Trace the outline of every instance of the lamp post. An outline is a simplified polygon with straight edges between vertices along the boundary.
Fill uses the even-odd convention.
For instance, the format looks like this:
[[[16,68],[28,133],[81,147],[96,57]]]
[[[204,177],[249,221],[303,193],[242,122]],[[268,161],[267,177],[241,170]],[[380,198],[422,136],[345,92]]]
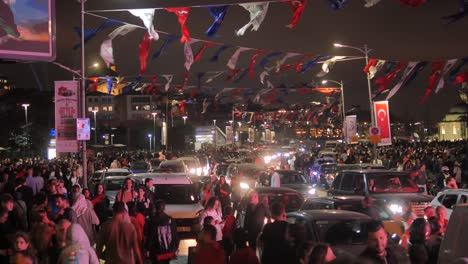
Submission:
[[[149,150],[151,153],[152,147],[152,134],[148,134],[149,144]]]
[[[217,132],[216,121],[214,118],[213,122],[214,130],[214,141],[215,151],[217,148]]]
[[[25,121],[27,125],[28,123],[28,107],[31,105],[27,104],[22,104],[23,109],[24,107],[25,113]]]
[[[184,123],[184,125],[186,125],[186,121],[188,117],[186,116],[182,116]]]
[[[343,125],[345,121],[345,107],[344,94],[344,90],[343,81],[337,82],[339,81],[329,80],[324,80],[323,79],[322,84],[325,84],[329,82],[334,83],[340,85],[341,93],[341,97],[342,113]]]
[[[112,134],[110,135],[111,137],[111,145],[114,145],[114,136],[116,135]]]
[[[153,134],[155,135],[154,138],[154,148],[156,148],[156,119],[157,113],[155,112],[150,113],[152,114],[153,120]]]
[[[97,124],[96,115],[98,111],[96,110],[91,111],[93,112],[94,118],[94,143],[97,144]]]
[[[345,45],[338,43],[334,43],[334,46],[340,48],[348,48],[356,50],[360,52],[365,55],[365,59],[366,65],[368,64],[369,60],[369,53],[373,50],[368,48],[367,44],[364,44],[364,47],[357,47],[346,45]],[[373,108],[373,102],[372,98],[371,85],[369,76],[369,72],[366,73],[368,87],[369,103],[370,108],[371,126],[375,128],[376,125]],[[376,144],[374,144],[373,149],[373,159],[375,159],[377,150],[376,148]]]

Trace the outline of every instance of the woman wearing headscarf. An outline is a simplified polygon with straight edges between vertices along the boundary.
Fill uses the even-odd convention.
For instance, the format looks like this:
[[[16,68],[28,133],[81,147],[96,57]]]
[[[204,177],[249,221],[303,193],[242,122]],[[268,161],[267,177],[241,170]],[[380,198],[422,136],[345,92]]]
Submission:
[[[82,227],[78,224],[72,224],[67,231],[67,246],[63,250],[60,255],[58,263],[61,264],[69,264],[73,263],[86,264],[100,264],[95,251],[91,246],[88,239],[86,234]]]
[[[87,200],[82,194],[78,193],[74,200],[75,200],[74,205],[73,203],[72,209],[76,212],[77,218],[77,223],[81,225],[87,235],[89,239],[90,244],[93,245],[95,241],[96,235],[94,226],[100,223],[98,217],[94,211],[91,201]]]

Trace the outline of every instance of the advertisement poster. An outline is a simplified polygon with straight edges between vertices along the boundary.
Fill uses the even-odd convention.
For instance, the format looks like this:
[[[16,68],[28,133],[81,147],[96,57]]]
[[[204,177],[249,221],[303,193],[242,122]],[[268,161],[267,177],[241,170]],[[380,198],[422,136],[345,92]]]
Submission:
[[[56,147],[57,153],[66,152],[78,152],[77,129],[78,99],[78,81],[55,81],[55,119],[56,141]]]
[[[380,146],[392,145],[391,138],[391,132],[390,121],[389,110],[388,101],[377,101],[379,102],[374,102],[374,113],[375,117],[376,125],[380,130],[380,134],[381,142],[377,144]]]
[[[354,144],[358,143],[358,141],[356,135],[357,131],[357,127],[356,123],[357,117],[356,115],[348,115],[350,116],[346,116],[345,123],[345,131],[346,143],[349,144]]]
[[[233,141],[233,131],[232,126],[226,126],[225,130],[226,134],[226,143],[227,145],[235,143]]]
[[[90,140],[90,119],[88,118],[78,118],[77,121],[77,140]]]
[[[54,12],[55,0],[0,0],[0,58],[20,60],[51,61],[55,59],[55,16]]]

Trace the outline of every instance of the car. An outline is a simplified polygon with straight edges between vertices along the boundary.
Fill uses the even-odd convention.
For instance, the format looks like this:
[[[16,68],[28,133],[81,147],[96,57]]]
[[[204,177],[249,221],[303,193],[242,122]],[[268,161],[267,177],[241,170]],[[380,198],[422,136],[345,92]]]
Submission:
[[[221,176],[225,176],[227,172],[227,170],[229,166],[229,164],[225,163],[217,163],[214,168],[213,171],[215,176],[219,178]]]
[[[336,168],[336,173],[343,172],[341,171],[348,170],[359,170],[372,169],[385,170],[386,168],[382,165],[377,165],[369,163],[358,163],[354,164],[338,164]]]
[[[200,216],[203,210],[203,208],[200,202],[198,187],[194,183],[189,176],[182,173],[147,173],[134,176],[143,180],[147,178],[153,179],[153,184],[155,197],[155,200],[164,200],[166,204],[165,212],[176,220],[177,227],[177,231],[182,234],[191,236],[200,230]]]
[[[160,171],[164,171],[176,173],[183,173],[185,174],[189,172],[188,169],[183,161],[179,160],[168,160],[160,163],[158,170]]]
[[[147,162],[143,161],[138,161],[136,162],[132,162],[128,165],[130,165],[130,169],[134,174],[141,173],[145,173],[149,171],[150,167],[150,166]]]
[[[289,170],[276,170],[274,171],[280,175],[280,185],[281,187],[285,187],[293,189],[299,192],[305,197],[312,197],[317,196],[316,188],[314,188],[302,173],[297,171]]]
[[[464,243],[464,241],[468,236],[468,228],[466,228],[466,219],[468,219],[468,204],[457,204],[454,208],[449,221],[447,227],[445,234],[440,247],[439,254],[438,263],[444,264],[445,263],[459,263],[455,261],[462,258],[466,258],[468,250],[468,243]]]
[[[240,204],[238,209],[238,223],[242,226],[244,222],[246,210],[253,192],[258,193],[259,198],[259,202],[266,202],[270,206],[276,202],[282,202],[285,206],[286,212],[291,212],[299,210],[303,203],[304,199],[302,195],[297,191],[290,188],[282,187],[259,187],[250,189],[242,196]]]
[[[226,181],[230,184],[232,178],[235,177],[241,188],[239,196],[240,194],[241,198],[245,193],[249,189],[257,187],[257,185],[261,185],[262,179],[265,178],[267,174],[262,166],[257,165],[249,163],[233,163],[228,166],[226,173]]]
[[[189,174],[191,175],[198,176],[202,176],[202,167],[199,160],[195,157],[180,157],[176,159],[183,162],[185,162],[184,163],[188,169]]]
[[[202,176],[209,176],[210,174],[210,161],[208,156],[204,155],[197,155],[197,157],[201,166],[202,170]]]
[[[133,182],[133,187],[135,187],[142,182],[138,180],[139,179],[128,175],[124,176],[106,176],[103,181],[104,189],[105,192],[108,197],[110,202],[110,206],[112,207],[115,202],[116,195],[117,195],[119,191],[123,189],[125,182],[128,178],[132,180]]]
[[[310,198],[305,201],[302,206],[300,210],[319,210],[323,209],[332,210],[344,210],[356,212],[365,214],[365,209],[363,205],[364,196],[328,196],[326,197],[320,197]],[[394,221],[392,218],[392,214],[388,208],[378,206],[376,208],[381,220],[382,220],[386,230],[391,234],[396,234],[400,239],[403,235],[404,230],[404,223],[401,221]]]
[[[372,220],[369,216],[355,212],[343,210],[307,210],[303,211],[298,211],[287,213],[287,220],[290,225],[292,230],[297,230],[296,232],[300,234],[305,241],[310,242],[314,244],[320,242],[329,244],[338,258],[344,256],[358,256],[366,249],[367,243],[367,225]]]
[[[398,216],[402,216],[406,214],[411,207],[413,213],[418,217],[424,217],[424,209],[428,206],[433,197],[422,193],[424,191],[415,184],[411,179],[408,173],[385,170],[351,170],[338,173],[328,192],[328,196],[351,195],[366,196],[370,196],[374,198],[377,206],[386,206],[392,213],[394,218]]]
[[[318,152],[318,157],[320,158],[324,158],[328,157],[331,158],[335,158],[337,156],[337,152],[333,151],[335,150],[329,149],[323,149]]]
[[[450,217],[454,208],[457,204],[463,204],[468,202],[468,189],[447,189],[443,191],[438,193],[431,203],[431,206],[435,207],[435,208],[441,205],[445,206],[447,212],[446,216],[448,220]]]
[[[312,168],[311,182],[314,183],[318,183],[321,187],[326,189],[330,186],[333,181],[335,177],[336,168],[338,164],[336,163],[330,162],[327,162],[319,164],[317,166]]]
[[[123,168],[119,169],[107,169],[95,171],[91,178],[88,181],[88,186],[91,192],[94,192],[94,189],[97,183],[104,183],[104,179],[109,176],[128,176],[132,174],[132,170],[131,172],[128,168]]]

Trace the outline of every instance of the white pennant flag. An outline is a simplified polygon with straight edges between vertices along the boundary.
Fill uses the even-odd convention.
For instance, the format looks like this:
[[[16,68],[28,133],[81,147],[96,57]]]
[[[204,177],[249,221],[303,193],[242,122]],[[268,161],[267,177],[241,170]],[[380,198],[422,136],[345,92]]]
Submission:
[[[269,89],[264,89],[260,90],[254,98],[253,101],[256,103],[260,103],[263,96],[264,95],[272,91],[274,89],[272,88],[267,88]],[[268,80],[267,82],[269,82]]]
[[[243,47],[239,47],[232,56],[229,60],[226,66],[232,70],[233,70],[237,67],[236,66],[240,53],[246,50],[249,50],[249,48]]]
[[[220,76],[224,73],[224,71],[220,71],[222,72],[219,72],[213,75],[206,80],[205,83],[209,83],[211,82],[216,78]]]
[[[276,61],[276,70],[277,74],[279,72],[281,67],[286,61],[288,59],[292,57],[300,55],[297,53],[288,53],[280,60]]]
[[[113,40],[115,38],[118,36],[123,36],[129,33],[138,28],[138,26],[134,25],[126,24],[117,28],[108,35],[109,39]]]
[[[365,0],[366,4],[364,6],[367,8],[369,8],[379,3],[381,0]]]
[[[409,62],[399,82],[391,89],[386,98],[387,101],[396,94],[401,87],[404,83],[408,77],[413,71],[419,62]]]
[[[241,36],[244,35],[246,30],[251,26],[252,26],[252,31],[257,31],[265,18],[268,10],[269,3],[248,3],[244,4],[239,4],[250,13],[250,21],[240,29],[236,32],[237,36]]]
[[[448,60],[444,66],[442,73],[436,88],[435,93],[439,93],[437,92],[444,87],[445,83],[444,77],[457,62],[457,59],[451,59],[453,60]]]
[[[315,76],[320,77],[322,77],[329,73],[329,72],[333,67],[335,63],[339,60],[346,58],[345,56],[335,56],[330,59],[325,61],[322,66],[322,71]]]
[[[185,61],[184,65],[187,70],[188,71],[189,71],[194,61],[193,52],[191,47],[191,43],[192,44],[199,41],[200,40],[191,39],[190,41],[186,41],[184,44],[184,52],[186,60]]]
[[[169,89],[170,87],[170,85],[173,79],[173,75],[161,75],[162,77],[166,79],[165,89],[166,93]]]
[[[210,104],[207,100],[208,99],[204,98],[202,106],[202,114],[206,113],[207,109]]]
[[[376,73],[382,68],[386,61],[384,60],[378,60],[378,61],[375,66],[371,66],[369,69],[369,79],[373,79],[374,78]]]
[[[152,39],[155,41],[159,39],[159,34],[155,31],[153,23],[155,13],[155,9],[129,9],[128,11],[133,15],[139,17],[143,22],[146,28],[148,29],[148,33],[150,37],[150,39]]]
[[[260,81],[263,85],[264,83],[264,81],[265,77],[269,75],[270,74],[266,71],[264,71],[260,74],[259,79],[260,77]]]
[[[273,90],[274,86],[269,80],[265,81],[267,82],[267,86],[268,88],[272,88]]]
[[[110,64],[114,64],[113,49],[112,45],[112,41],[111,39],[107,39],[101,44],[100,51],[100,55],[103,60],[109,68]]]

